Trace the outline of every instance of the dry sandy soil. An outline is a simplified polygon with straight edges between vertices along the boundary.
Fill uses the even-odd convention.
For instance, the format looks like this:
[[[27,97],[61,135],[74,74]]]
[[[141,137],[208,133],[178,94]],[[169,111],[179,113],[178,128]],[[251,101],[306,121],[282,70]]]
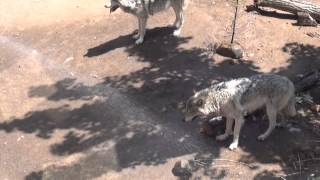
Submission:
[[[304,117],[299,116],[290,124],[301,132],[289,132],[290,128],[276,129],[264,143],[256,141],[256,137],[267,128],[267,120],[256,121],[248,119],[242,131],[239,150],[229,151],[227,147],[231,140],[224,142],[217,142],[211,137],[204,136],[199,133],[200,121],[186,124],[180,120],[184,117],[178,107],[179,103],[185,101],[193,92],[209,85],[211,81],[271,72],[285,75],[294,80],[296,74],[304,73],[320,66],[320,37],[309,37],[308,33],[320,34],[319,28],[295,26],[294,16],[283,13],[272,13],[258,14],[254,12],[246,12],[246,6],[252,4],[251,0],[240,1],[240,7],[236,40],[245,50],[245,57],[241,60],[230,59],[208,52],[207,47],[210,43],[229,41],[231,33],[231,25],[234,9],[234,2],[230,0],[193,0],[186,11],[185,25],[180,37],[172,37],[172,29],[166,27],[175,20],[172,10],[157,14],[150,19],[144,45],[135,46],[131,36],[137,25],[135,18],[120,11],[110,14],[103,6],[103,0],[28,0],[1,0],[0,7],[0,179],[8,180],[25,179],[64,179],[68,180],[95,179],[176,179],[170,171],[177,160],[197,158],[203,160],[203,168],[196,170],[194,178],[209,179],[303,179],[319,175],[320,137],[313,132],[308,122],[319,118],[319,114]],[[320,103],[317,95],[320,91],[316,90],[311,93],[316,103]]]

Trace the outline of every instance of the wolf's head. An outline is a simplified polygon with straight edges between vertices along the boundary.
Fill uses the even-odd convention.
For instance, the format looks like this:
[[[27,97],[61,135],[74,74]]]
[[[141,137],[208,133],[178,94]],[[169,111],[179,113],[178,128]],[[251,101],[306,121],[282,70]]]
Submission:
[[[114,12],[116,10],[120,7],[120,3],[119,0],[107,0],[105,6],[105,7],[110,9],[110,13]]]
[[[196,93],[191,97],[188,100],[186,104],[185,114],[185,118],[184,121],[187,122],[191,121],[198,116],[208,115],[210,112],[207,101],[208,101],[208,93],[206,90],[202,90],[202,91]]]

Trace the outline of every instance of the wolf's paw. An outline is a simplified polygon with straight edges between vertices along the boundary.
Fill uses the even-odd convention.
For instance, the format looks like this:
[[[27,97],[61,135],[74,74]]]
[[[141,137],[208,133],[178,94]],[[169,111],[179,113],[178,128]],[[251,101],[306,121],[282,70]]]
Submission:
[[[216,140],[221,141],[226,140],[227,139],[229,135],[227,134],[221,134],[223,135],[216,136]]]
[[[230,144],[229,147],[230,150],[234,150],[237,149],[238,145],[239,144],[234,142]]]
[[[144,40],[142,39],[144,38],[140,38],[136,40],[135,43],[137,45],[142,44]]]
[[[264,135],[261,135],[256,138],[258,139],[256,140],[263,141],[268,137]]]
[[[181,32],[181,29],[176,29],[178,30],[174,30],[173,35],[175,36],[179,36]]]

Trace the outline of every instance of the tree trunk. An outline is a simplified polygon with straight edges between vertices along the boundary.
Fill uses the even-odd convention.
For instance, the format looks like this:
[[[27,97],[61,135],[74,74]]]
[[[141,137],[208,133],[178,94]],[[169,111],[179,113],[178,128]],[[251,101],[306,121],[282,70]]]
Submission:
[[[297,14],[300,12],[308,13],[312,18],[313,18],[319,22],[320,22],[320,5],[316,5],[306,1],[300,0],[254,0],[256,6],[269,7],[284,11],[299,15]]]

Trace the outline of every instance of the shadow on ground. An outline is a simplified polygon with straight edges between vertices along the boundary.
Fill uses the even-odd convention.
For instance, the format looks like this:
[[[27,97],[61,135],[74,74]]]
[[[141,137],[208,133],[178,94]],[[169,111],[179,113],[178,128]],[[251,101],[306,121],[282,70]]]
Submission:
[[[173,37],[171,28],[157,28],[148,31],[145,43],[139,46],[132,45],[131,35],[123,36],[89,49],[85,56],[89,57],[98,56],[118,48],[125,47],[125,52],[137,61],[148,62],[149,66],[127,75],[106,77],[103,83],[90,86],[79,83],[74,79],[67,78],[57,82],[51,86],[32,87],[29,91],[30,97],[46,97],[48,101],[54,101],[67,100],[71,102],[80,100],[86,102],[81,107],[73,108],[68,105],[62,105],[56,108],[30,112],[20,119],[13,119],[6,123],[0,124],[0,130],[10,133],[16,131],[35,134],[39,138],[47,139],[52,137],[56,130],[67,130],[62,142],[51,145],[52,154],[60,156],[73,154],[90,150],[90,154],[72,166],[53,167],[49,170],[30,173],[25,179],[34,179],[46,176],[60,178],[68,177],[68,173],[75,172],[79,179],[88,179],[101,176],[110,170],[120,171],[127,168],[133,168],[139,165],[154,166],[164,164],[168,159],[195,153],[197,158],[204,156],[208,159],[218,158],[222,147],[227,147],[229,142],[217,143],[210,138],[199,135],[197,124],[185,124],[180,121],[183,117],[178,107],[179,102],[184,102],[194,91],[208,86],[214,81],[251,75],[259,73],[259,68],[251,61],[226,59],[218,63],[203,49],[194,47],[186,49],[180,46],[189,41],[192,37]],[[289,152],[297,140],[302,142],[304,137],[298,135],[292,139],[293,135],[286,131],[275,130],[271,137],[264,143],[258,143],[254,138],[266,129],[267,124],[249,121],[244,128],[240,147],[250,155],[241,157],[240,161],[250,163],[257,162],[263,164],[280,163],[286,173],[286,159]],[[287,68],[272,70],[274,72],[292,77],[297,73],[302,73],[309,70],[309,66],[319,67],[320,48],[297,43],[286,44],[283,50],[291,54]],[[257,175],[257,179],[275,176],[273,172],[264,172],[266,173]],[[212,179],[222,174],[217,171],[216,173],[207,172]]]

